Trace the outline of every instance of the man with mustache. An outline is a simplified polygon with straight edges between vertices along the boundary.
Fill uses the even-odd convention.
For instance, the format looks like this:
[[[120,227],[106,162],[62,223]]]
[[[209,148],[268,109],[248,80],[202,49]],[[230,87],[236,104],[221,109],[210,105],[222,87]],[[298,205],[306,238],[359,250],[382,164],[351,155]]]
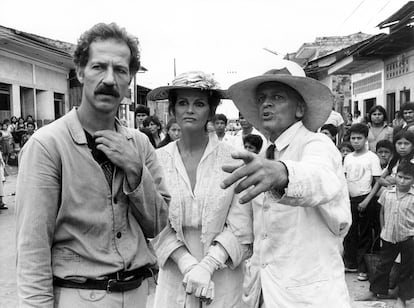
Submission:
[[[169,195],[166,190],[161,170],[153,148],[146,137],[137,130],[123,127],[115,116],[121,101],[127,92],[129,83],[139,68],[138,40],[115,24],[97,24],[81,36],[74,54],[77,76],[83,86],[81,104],[61,118],[37,131],[22,149],[16,196],[17,220],[17,286],[20,307],[145,307],[148,290],[147,278],[152,275],[152,266],[157,262],[148,244],[147,238],[155,237],[166,224]]]

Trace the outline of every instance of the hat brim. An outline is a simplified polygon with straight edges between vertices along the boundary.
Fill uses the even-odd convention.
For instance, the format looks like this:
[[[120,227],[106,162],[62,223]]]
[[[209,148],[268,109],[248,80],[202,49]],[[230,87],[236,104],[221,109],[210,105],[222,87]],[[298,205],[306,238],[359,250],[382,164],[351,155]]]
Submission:
[[[233,85],[228,89],[228,93],[231,99],[232,99],[242,115],[255,127],[263,133],[267,133],[263,127],[259,112],[259,104],[256,103],[256,90],[259,85],[266,82],[278,82],[289,86],[297,91],[304,99],[306,106],[305,113],[302,121],[305,127],[311,131],[315,131],[321,127],[327,120],[332,109],[333,103],[333,95],[328,87],[316,80],[311,78],[285,75],[269,74],[254,77],[244,80]]]
[[[169,99],[168,98],[169,96],[169,92],[173,90],[194,89],[202,91],[211,91],[215,93],[216,93],[217,97],[221,99],[229,99],[229,96],[227,91],[226,90],[214,89],[208,89],[196,87],[184,86],[163,86],[155,89],[154,89],[147,94],[147,99],[152,101]]]

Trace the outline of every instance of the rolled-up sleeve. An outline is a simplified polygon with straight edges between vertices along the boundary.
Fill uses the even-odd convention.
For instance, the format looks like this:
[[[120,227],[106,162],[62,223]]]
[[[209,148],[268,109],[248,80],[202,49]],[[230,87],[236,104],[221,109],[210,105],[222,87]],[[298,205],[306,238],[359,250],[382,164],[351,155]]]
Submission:
[[[130,192],[128,190],[128,185],[126,179],[124,181],[123,188],[124,192],[128,197],[132,205],[132,211],[139,223],[146,237],[153,238],[166,226],[168,219],[168,206],[170,199],[170,195],[167,190],[162,170],[154,150],[147,139],[143,139],[146,140],[140,143],[144,151],[144,162],[142,172],[141,181],[137,188]]]
[[[20,155],[16,192],[16,216],[17,270],[17,290],[19,301],[19,307],[53,307],[53,277],[51,263],[51,248],[59,204],[60,188],[60,172],[59,161],[33,136],[23,149]]]

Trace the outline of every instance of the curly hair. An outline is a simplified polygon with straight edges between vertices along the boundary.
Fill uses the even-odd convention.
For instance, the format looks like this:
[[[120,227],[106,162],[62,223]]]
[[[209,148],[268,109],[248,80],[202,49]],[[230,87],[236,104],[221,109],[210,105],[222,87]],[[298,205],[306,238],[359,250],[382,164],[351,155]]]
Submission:
[[[73,56],[75,65],[78,67],[85,67],[89,58],[89,50],[91,43],[101,40],[114,39],[125,43],[129,47],[131,54],[129,66],[130,76],[134,76],[139,69],[140,65],[140,59],[139,42],[137,38],[127,33],[125,29],[120,27],[115,23],[106,24],[104,23],[99,23],[83,33],[80,37]]]

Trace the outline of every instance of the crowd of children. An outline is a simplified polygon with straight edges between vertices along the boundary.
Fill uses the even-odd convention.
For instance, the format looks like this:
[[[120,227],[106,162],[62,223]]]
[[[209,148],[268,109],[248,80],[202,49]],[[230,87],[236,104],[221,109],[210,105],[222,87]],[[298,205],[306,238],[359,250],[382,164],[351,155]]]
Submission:
[[[353,223],[344,241],[344,261],[347,272],[358,272],[358,280],[364,281],[369,279],[370,285],[370,293],[362,296],[361,300],[397,297],[397,307],[405,307],[406,300],[414,297],[414,159],[414,134],[407,125],[394,130],[393,143],[387,139],[378,141],[375,147],[376,153],[369,150],[368,144],[369,126],[362,123],[352,124],[349,130],[349,141],[342,142],[338,147],[343,157],[344,170],[348,185]],[[364,257],[373,247],[380,256],[380,262],[372,274]],[[396,289],[389,291],[391,270],[396,261],[400,262]],[[335,134],[331,127],[322,127],[321,131],[330,137],[335,143]]]
[[[17,165],[17,160],[18,152],[32,135],[36,128],[36,124],[33,119],[29,114],[25,119],[13,116],[9,119],[6,119],[0,122],[0,189],[0,210],[6,210],[8,209],[7,205],[3,202],[4,192],[4,187],[6,171],[5,169],[6,165]]]

